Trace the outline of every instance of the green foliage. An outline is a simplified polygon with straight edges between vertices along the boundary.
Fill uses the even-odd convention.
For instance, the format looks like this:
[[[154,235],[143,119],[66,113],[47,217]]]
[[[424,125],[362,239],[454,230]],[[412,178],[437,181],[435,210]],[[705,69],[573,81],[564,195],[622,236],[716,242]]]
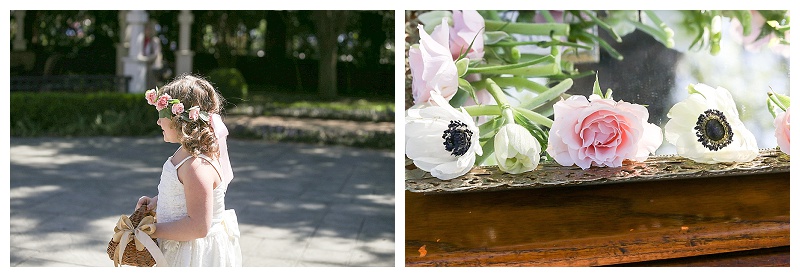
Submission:
[[[373,100],[349,98],[342,97],[335,100],[321,100],[317,94],[288,93],[270,93],[262,95],[252,95],[248,101],[225,111],[229,115],[270,116],[276,116],[302,118],[333,119],[369,122],[393,122],[395,118],[395,109],[394,102],[383,100]]]
[[[160,130],[156,123],[158,116],[153,106],[149,105],[141,94],[98,93],[84,94],[60,93],[40,93],[12,92],[10,96],[10,135],[15,136],[137,136],[158,134]]]
[[[234,106],[247,100],[248,92],[248,86],[243,76],[239,70],[235,68],[219,68],[210,72],[206,79],[213,84],[218,91],[226,100],[226,109],[230,107]]]

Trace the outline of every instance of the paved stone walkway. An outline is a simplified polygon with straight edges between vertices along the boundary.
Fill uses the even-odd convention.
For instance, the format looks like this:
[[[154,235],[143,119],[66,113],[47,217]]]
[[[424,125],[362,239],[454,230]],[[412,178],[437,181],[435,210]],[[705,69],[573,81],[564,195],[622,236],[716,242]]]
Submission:
[[[226,206],[236,210],[242,234],[243,266],[395,266],[395,225],[394,152],[390,150],[376,150],[230,139],[229,146],[235,177],[226,196]],[[86,266],[99,267],[114,266],[105,251],[119,215],[131,212],[139,195],[156,195],[162,164],[178,145],[165,143],[158,137],[132,138],[93,137],[86,138],[10,138],[10,267]]]

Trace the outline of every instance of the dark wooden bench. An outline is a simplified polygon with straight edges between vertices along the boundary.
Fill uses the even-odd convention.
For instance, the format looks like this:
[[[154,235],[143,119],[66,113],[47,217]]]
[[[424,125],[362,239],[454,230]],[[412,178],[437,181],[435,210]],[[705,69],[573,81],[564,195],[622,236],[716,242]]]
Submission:
[[[103,75],[51,75],[47,76],[11,76],[10,85],[10,91],[17,91],[40,92],[54,91],[77,92],[93,92],[98,91],[121,92],[128,92],[128,85],[131,79],[131,76]]]

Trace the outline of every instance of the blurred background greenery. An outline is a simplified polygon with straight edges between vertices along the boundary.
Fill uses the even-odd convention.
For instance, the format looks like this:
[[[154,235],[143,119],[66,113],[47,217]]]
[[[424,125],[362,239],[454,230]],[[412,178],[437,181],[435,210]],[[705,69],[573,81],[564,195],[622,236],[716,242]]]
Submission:
[[[213,10],[209,11],[191,11],[190,47],[193,52],[191,73],[207,77],[227,100],[225,116],[273,116],[366,122],[394,122],[394,11],[265,11],[245,10],[227,11]],[[124,76],[118,50],[125,43],[124,12],[100,10],[71,11],[67,10],[28,10],[19,17],[20,11],[11,11],[11,43],[24,39],[24,49],[12,47],[10,72],[12,80],[10,126],[11,136],[142,136],[160,134],[159,128],[155,123],[157,113],[142,99],[143,92],[121,93],[123,89],[103,89],[91,90],[86,86],[69,84],[60,89],[15,89],[14,80],[26,78],[39,79],[70,76],[84,79],[88,76]],[[155,23],[155,31],[160,40],[165,63],[174,73],[179,44],[180,10],[164,11],[146,11],[149,20]],[[291,136],[270,133],[260,138],[282,137],[284,141],[292,141]],[[232,132],[232,136],[253,138],[252,132]],[[303,142],[323,142],[304,137]],[[292,133],[284,128],[267,128]],[[393,132],[380,135],[393,138]],[[168,82],[174,74],[158,83]],[[342,138],[343,144],[353,139]],[[326,143],[338,143],[327,138]]]

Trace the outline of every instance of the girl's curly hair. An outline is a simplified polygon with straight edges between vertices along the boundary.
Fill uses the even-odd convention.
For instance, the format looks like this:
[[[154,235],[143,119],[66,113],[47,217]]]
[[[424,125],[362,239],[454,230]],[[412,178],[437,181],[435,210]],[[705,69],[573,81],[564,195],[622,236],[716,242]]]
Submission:
[[[159,89],[159,94],[168,94],[174,99],[179,99],[187,109],[194,106],[199,106],[201,111],[212,113],[220,114],[223,107],[224,99],[216,90],[211,83],[201,77],[196,76],[189,74],[183,74],[178,76],[169,83]],[[184,121],[178,116],[171,117],[171,125],[179,131],[181,145],[193,156],[196,157],[200,154],[205,154],[217,158],[219,157],[219,152],[217,140],[210,122],[207,122],[199,119],[194,121]]]

